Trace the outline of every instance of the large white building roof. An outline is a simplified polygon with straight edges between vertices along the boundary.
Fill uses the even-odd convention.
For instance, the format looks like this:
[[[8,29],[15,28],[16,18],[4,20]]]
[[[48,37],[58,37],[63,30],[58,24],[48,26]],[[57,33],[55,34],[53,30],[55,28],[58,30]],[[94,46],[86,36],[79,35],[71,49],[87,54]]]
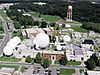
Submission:
[[[49,36],[47,34],[43,33],[38,33],[40,34],[37,34],[34,40],[34,44],[38,45],[40,48],[44,48],[48,46],[49,44]]]
[[[16,36],[10,40],[5,47],[4,46],[3,53],[6,55],[12,55],[13,51],[13,48],[14,50],[16,46],[20,43],[21,43],[21,39],[17,36]]]
[[[7,45],[12,44],[16,44],[21,43],[21,39],[17,36],[16,36],[10,40],[7,44]]]
[[[88,75],[100,75],[100,71],[87,71]]]
[[[0,75],[12,75],[12,73],[13,73],[15,69],[13,68],[4,67],[0,69]]]
[[[4,46],[3,52],[4,54],[9,56],[12,55],[13,51],[13,48],[12,48],[8,46],[6,46],[5,48]]]

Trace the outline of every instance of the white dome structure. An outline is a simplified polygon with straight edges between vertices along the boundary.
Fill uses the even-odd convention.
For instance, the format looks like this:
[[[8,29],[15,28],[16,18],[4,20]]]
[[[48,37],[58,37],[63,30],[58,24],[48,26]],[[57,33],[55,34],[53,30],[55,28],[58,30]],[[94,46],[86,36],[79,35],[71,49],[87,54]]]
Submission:
[[[34,42],[34,45],[35,43],[38,47],[43,48],[47,47],[49,44],[49,36],[47,34],[43,33],[38,33],[40,34],[37,34],[33,42]]]
[[[63,38],[63,41],[66,42],[70,42],[71,41],[71,37],[69,35],[65,35]]]
[[[14,51],[15,47],[17,47],[18,44],[21,43],[21,39],[17,36],[16,36],[10,40],[5,47],[4,46],[3,52],[5,55],[9,55],[8,56],[13,54],[13,49]]]
[[[57,50],[62,50],[62,46],[61,45],[57,45]]]
[[[9,56],[13,54],[13,49],[8,46],[6,46],[5,48],[4,46],[3,53],[8,56]]]
[[[20,42],[21,44],[21,39],[17,36],[16,36],[10,40],[7,44],[7,46],[8,46],[14,49]]]

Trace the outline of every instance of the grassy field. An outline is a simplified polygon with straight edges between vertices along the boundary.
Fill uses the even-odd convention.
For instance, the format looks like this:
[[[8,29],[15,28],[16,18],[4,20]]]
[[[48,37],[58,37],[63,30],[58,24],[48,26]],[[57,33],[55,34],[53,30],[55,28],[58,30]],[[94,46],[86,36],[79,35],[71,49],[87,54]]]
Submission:
[[[0,34],[3,30],[3,27],[1,19],[0,22]]]
[[[74,26],[70,27],[75,31],[78,32],[87,32],[87,30],[79,26]]]
[[[61,19],[59,16],[55,16],[47,15],[41,15],[41,18],[44,18],[44,20],[52,22],[56,22]]]
[[[82,24],[80,22],[76,21],[69,22],[65,20],[61,19],[57,22],[60,22],[70,24]]]
[[[30,11],[32,12],[28,12],[29,14],[35,17],[38,17],[39,15],[39,13],[34,12]]]
[[[72,73],[75,73],[75,70],[73,69],[60,69],[60,75],[72,75]]]
[[[42,18],[47,21],[54,22],[55,22],[61,19],[59,16],[55,16],[47,15],[41,15],[41,19]],[[39,13],[33,12],[28,12],[29,14],[35,17],[39,17]]]
[[[0,35],[0,39],[3,39],[4,35]]]
[[[5,36],[1,34],[5,33],[4,32],[3,30],[3,26],[0,20],[0,39],[1,39]]]
[[[25,70],[25,66],[22,66],[21,68],[21,72],[24,72]]]
[[[80,65],[82,63],[79,61],[68,61],[67,65]],[[56,59],[55,64],[60,64],[58,60],[57,61]]]
[[[14,57],[9,57],[1,56],[0,59],[0,61],[5,61],[16,62],[20,61],[22,59],[18,59]]]
[[[0,16],[5,17],[7,17],[6,11],[5,13],[3,9],[0,9]]]
[[[0,63],[0,68],[4,67],[11,68],[15,68],[15,71],[18,70],[19,66],[13,65],[1,65]]]
[[[80,65],[82,63],[79,61],[70,61],[66,64],[69,65]]]

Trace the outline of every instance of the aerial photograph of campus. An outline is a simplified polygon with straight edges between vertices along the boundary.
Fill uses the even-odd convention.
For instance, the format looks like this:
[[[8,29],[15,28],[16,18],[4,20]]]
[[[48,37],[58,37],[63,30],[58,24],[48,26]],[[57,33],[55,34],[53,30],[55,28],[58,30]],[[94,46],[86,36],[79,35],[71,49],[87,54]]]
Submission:
[[[100,0],[0,0],[0,75],[100,75]]]

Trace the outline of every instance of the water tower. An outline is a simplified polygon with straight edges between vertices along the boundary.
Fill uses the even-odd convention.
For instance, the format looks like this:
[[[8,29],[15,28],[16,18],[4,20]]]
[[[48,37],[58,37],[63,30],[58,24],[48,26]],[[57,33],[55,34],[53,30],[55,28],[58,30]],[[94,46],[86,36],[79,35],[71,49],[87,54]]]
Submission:
[[[68,22],[72,22],[72,7],[73,6],[69,5],[67,11],[67,20]]]

